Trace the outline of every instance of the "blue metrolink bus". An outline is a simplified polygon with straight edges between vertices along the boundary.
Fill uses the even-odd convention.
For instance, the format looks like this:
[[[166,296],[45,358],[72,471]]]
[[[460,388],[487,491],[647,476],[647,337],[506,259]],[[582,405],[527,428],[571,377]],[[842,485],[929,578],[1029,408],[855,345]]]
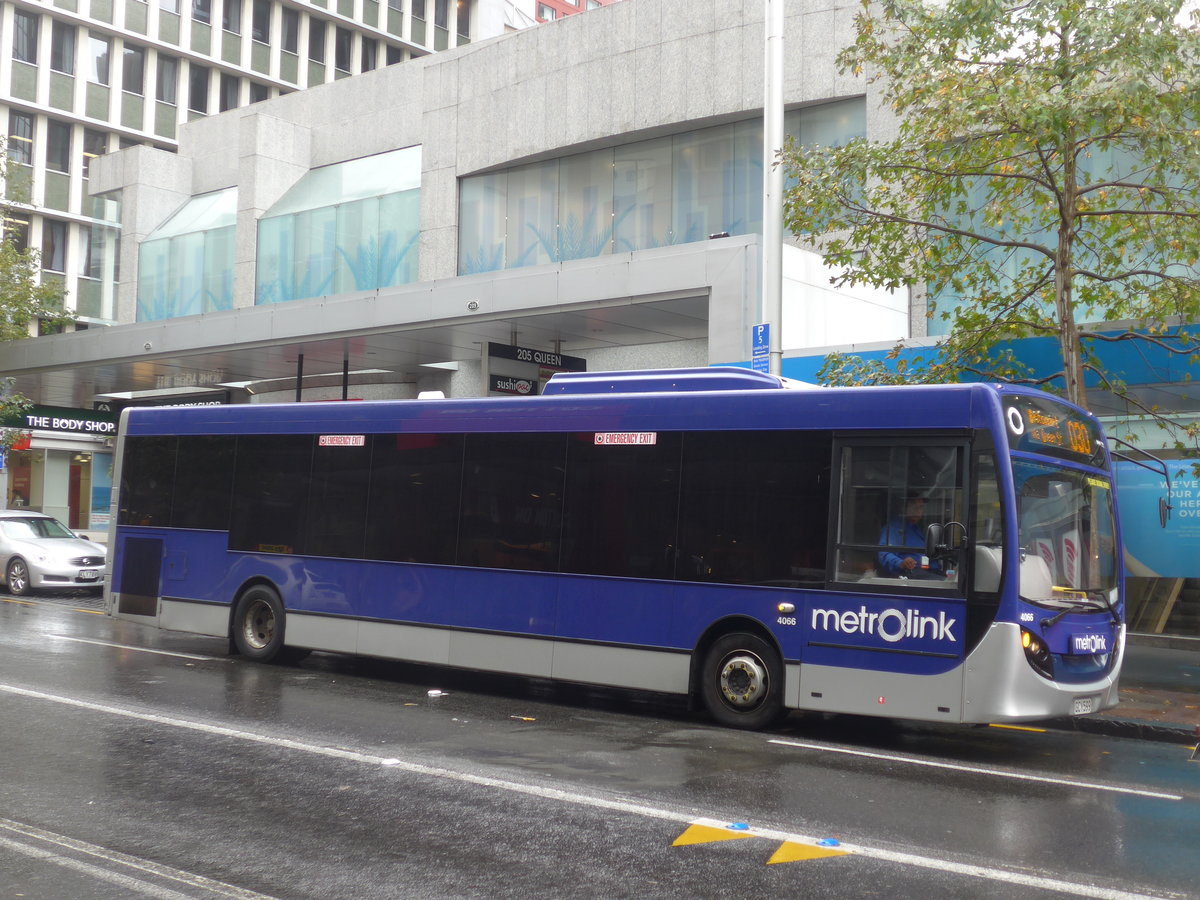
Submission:
[[[159,627],[228,638],[243,656],[283,662],[318,650],[691,696],[724,725],[760,729],[791,708],[962,723],[1008,722],[1096,712],[1115,704],[1125,636],[1123,572],[1110,457],[1100,426],[1092,415],[1043,392],[989,384],[822,389],[739,368],[557,374],[540,397],[129,409],[123,413],[116,459],[117,510],[106,596],[110,614]]]

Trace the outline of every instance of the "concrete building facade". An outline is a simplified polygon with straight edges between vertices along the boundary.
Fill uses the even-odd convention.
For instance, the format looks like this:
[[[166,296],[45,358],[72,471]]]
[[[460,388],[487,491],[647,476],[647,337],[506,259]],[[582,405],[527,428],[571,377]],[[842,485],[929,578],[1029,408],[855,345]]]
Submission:
[[[176,153],[143,143],[94,161],[89,177],[92,195],[110,205],[122,239],[100,249],[114,280],[114,326],[0,346],[0,369],[15,375],[17,388],[46,405],[69,408],[220,396],[231,402],[413,397],[427,389],[463,397],[537,388],[555,369],[581,364],[592,370],[744,363],[751,357],[752,325],[761,321],[762,137],[764,21],[759,0],[630,0],[525,31],[480,41],[180,125]],[[893,137],[896,124],[871,83],[838,71],[835,54],[852,40],[857,3],[798,0],[785,8],[785,129],[803,143]],[[829,347],[877,347],[928,339],[920,294],[832,290],[829,270],[790,239],[784,243],[784,375],[803,371]],[[531,350],[541,362],[524,362],[512,348]]]

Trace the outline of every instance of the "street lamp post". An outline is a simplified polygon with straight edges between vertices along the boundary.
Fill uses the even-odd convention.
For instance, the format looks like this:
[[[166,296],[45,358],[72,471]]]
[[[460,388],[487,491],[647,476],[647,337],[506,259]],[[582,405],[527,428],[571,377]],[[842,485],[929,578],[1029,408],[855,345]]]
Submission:
[[[764,137],[763,159],[764,167],[763,239],[762,256],[762,318],[769,326],[769,372],[782,375],[782,253],[783,223],[783,171],[777,160],[784,141],[783,89],[783,0],[765,0]]]

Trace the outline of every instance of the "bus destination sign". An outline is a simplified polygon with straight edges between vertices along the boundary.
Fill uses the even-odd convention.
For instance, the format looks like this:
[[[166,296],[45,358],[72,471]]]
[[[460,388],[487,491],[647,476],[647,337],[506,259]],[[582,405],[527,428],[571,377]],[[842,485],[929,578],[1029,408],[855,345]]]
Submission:
[[[1003,398],[1010,449],[1041,453],[1094,464],[1101,447],[1098,428],[1094,422],[1079,412],[1048,398],[1013,395]]]

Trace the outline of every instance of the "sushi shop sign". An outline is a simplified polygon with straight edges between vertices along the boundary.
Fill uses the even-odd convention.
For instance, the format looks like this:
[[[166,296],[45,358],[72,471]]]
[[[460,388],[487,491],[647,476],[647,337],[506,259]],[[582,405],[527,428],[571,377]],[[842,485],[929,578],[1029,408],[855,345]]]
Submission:
[[[546,381],[557,371],[586,371],[586,360],[551,351],[488,342],[488,389],[490,395],[531,396],[539,394]]]

